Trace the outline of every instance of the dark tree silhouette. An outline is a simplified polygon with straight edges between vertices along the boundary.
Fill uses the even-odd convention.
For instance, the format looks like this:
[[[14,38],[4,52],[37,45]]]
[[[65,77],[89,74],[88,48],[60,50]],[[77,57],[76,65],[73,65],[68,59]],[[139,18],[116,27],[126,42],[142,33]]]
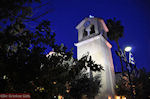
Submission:
[[[116,18],[112,19],[107,19],[107,23],[106,24],[109,30],[109,32],[107,34],[109,39],[116,42],[118,49],[118,51],[120,51],[119,40],[122,36],[123,38],[124,27],[122,26],[120,21],[116,20]],[[125,71],[123,69],[123,65],[121,57],[120,58],[120,59],[122,71]]]
[[[139,69],[137,74],[136,72],[136,76],[134,72],[131,73],[131,77],[133,85],[132,88],[133,86],[133,91],[135,98],[136,99],[148,99],[149,97],[150,91],[149,93],[150,87],[150,73],[145,71],[145,69]],[[128,75],[126,72],[125,75],[122,75],[120,72],[120,77],[119,81],[117,78],[116,86],[115,90],[117,95],[124,96],[128,97],[126,98],[128,99],[132,99],[130,92],[130,89],[131,85],[129,83]]]
[[[12,24],[6,28],[3,32],[0,33],[0,52],[1,50],[0,57],[0,76],[2,77],[6,76],[8,79],[10,84],[14,85],[10,87],[13,87],[7,89],[13,89],[9,91],[16,92],[22,92],[23,89],[24,91],[25,84],[26,84],[34,78],[39,75],[40,68],[41,64],[42,58],[45,57],[44,51],[46,48],[45,49],[44,44],[47,46],[53,46],[55,41],[54,38],[55,34],[51,33],[49,27],[47,27],[49,24],[49,22],[44,21],[36,27],[36,29],[35,33],[33,32],[31,32],[27,29],[26,29],[24,24],[18,23]],[[7,90],[4,92],[8,92]]]
[[[28,6],[34,2],[39,2],[42,0],[1,0],[0,3],[0,14],[1,12],[0,16],[0,20],[5,19],[10,19],[11,21],[17,19],[15,18],[20,17],[22,18],[27,16],[31,14],[32,13],[32,9],[31,6]]]
[[[43,21],[36,26],[32,31],[28,29],[24,23],[23,19],[29,15],[27,13],[33,13],[26,9],[27,12],[24,16],[20,16],[25,13],[21,13],[18,11],[23,11],[27,3],[33,0],[24,0],[20,1],[16,0],[13,2],[10,0],[8,0],[10,4],[7,4],[5,0],[2,0],[2,4],[6,4],[10,8],[0,8],[0,10],[3,14],[0,16],[0,20],[6,19],[10,19],[12,21],[8,24],[4,24],[7,26],[2,28],[0,32],[0,89],[0,93],[31,93],[32,99],[43,99],[52,98],[60,94],[64,96],[72,96],[67,92],[71,90],[72,83],[79,80],[82,75],[83,70],[89,68],[93,71],[102,71],[102,66],[94,63],[91,58],[88,58],[88,56],[85,56],[79,60],[72,58],[72,52],[66,50],[66,47],[55,44],[55,33],[51,32],[50,23],[49,21]],[[46,56],[45,50],[47,47],[54,51],[55,54],[49,55],[51,56]],[[92,80],[87,77],[86,79],[89,83],[94,82],[101,82],[97,80]],[[100,83],[96,83],[93,87],[97,86],[98,89]],[[96,94],[99,90],[95,89],[94,94]],[[89,88],[90,86],[86,85],[85,87]],[[8,14],[10,10],[11,14]],[[86,95],[89,92],[87,91]]]

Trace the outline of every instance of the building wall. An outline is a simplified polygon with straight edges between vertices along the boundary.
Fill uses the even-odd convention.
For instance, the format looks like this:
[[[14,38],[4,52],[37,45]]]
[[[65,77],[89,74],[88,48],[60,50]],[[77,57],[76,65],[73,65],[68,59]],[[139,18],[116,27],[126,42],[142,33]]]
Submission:
[[[108,96],[113,96],[114,94],[114,69],[112,60],[111,49],[107,46],[107,42],[102,35],[101,36],[100,34],[96,36],[80,42],[76,44],[77,48],[77,56],[79,60],[84,54],[90,53],[88,54],[91,55],[93,60],[97,63],[95,64],[100,64],[104,67],[102,68],[105,70],[100,73],[101,72],[93,72],[93,76],[95,76],[101,74],[102,80],[102,87],[100,88],[100,92],[98,97],[96,98],[99,99],[100,99],[101,96],[101,99],[107,99]]]

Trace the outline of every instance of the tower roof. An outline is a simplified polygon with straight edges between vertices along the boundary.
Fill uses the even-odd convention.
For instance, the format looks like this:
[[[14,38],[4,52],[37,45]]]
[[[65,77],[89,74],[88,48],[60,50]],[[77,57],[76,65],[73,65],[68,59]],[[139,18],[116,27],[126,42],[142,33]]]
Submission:
[[[76,29],[78,29],[82,26],[83,26],[86,21],[95,20],[99,21],[102,25],[105,32],[108,32],[109,31],[103,19],[99,18],[84,18],[76,27]]]

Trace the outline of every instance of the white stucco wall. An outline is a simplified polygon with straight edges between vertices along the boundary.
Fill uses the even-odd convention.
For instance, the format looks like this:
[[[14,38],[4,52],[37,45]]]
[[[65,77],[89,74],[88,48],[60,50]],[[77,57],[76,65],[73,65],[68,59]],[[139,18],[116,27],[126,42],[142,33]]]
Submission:
[[[79,59],[85,54],[86,54],[88,51],[90,56],[91,55],[93,60],[97,63],[95,64],[100,64],[103,66],[104,72],[103,70],[101,76],[102,78],[102,87],[100,89],[100,93],[98,98],[96,99],[107,99],[108,96],[113,96],[114,94],[114,68],[112,58],[110,46],[107,45],[108,41],[104,39],[105,38],[101,35],[98,35],[94,37],[88,39],[75,44],[77,47],[77,58]],[[93,76],[100,74],[100,72],[93,72]]]

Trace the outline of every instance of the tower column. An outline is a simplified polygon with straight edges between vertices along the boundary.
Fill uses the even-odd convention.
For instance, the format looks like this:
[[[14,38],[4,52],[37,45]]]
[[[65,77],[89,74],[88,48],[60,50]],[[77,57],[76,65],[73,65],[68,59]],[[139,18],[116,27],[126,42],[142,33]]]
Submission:
[[[85,30],[89,33],[87,34],[90,35],[90,31],[91,31],[89,28]]]

